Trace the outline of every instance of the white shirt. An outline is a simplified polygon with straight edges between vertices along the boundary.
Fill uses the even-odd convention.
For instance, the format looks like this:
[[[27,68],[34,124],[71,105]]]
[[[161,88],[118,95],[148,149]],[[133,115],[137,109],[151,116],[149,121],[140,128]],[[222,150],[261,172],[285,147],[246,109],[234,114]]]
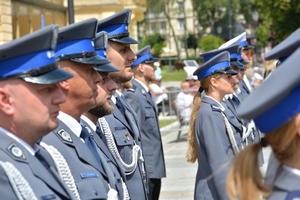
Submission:
[[[155,103],[158,104],[164,100],[168,100],[168,96],[165,92],[164,94],[164,88],[159,86],[160,85],[155,84],[151,83],[153,84],[150,84],[150,86],[152,89],[154,91],[161,94],[158,95],[152,94],[152,98]]]
[[[69,115],[61,111],[60,110],[58,117],[58,119],[65,123],[71,130],[76,136],[80,138],[80,133],[81,135],[82,128],[79,122],[75,119]]]
[[[187,94],[183,92],[179,92],[176,98],[176,107],[179,113],[180,117],[182,117],[184,122],[188,122],[190,121],[190,117],[192,108],[193,96],[190,94],[189,93]]]

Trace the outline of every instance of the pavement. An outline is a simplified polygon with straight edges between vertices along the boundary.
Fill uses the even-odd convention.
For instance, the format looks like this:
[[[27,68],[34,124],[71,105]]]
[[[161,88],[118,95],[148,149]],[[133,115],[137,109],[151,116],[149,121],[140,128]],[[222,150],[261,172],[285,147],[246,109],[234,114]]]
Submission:
[[[187,143],[186,139],[188,128],[187,126],[183,128],[182,133],[178,141],[177,138],[179,124],[180,123],[176,122],[162,129],[162,137],[166,168],[167,177],[162,179],[162,184],[160,196],[159,200],[193,200],[194,194],[194,189],[197,167],[198,166],[197,162],[193,163],[189,163],[186,161]],[[261,167],[261,171],[264,175],[267,165],[269,156],[271,151],[269,147],[263,149],[265,164]]]

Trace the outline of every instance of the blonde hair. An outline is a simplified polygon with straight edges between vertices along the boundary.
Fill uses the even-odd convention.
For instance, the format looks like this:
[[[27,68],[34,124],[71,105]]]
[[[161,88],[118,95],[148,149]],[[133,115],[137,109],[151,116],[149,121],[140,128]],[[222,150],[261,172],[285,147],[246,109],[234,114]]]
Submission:
[[[256,144],[253,144],[247,147],[236,156],[232,166],[229,172],[227,182],[227,192],[230,199],[249,200],[258,199],[262,199],[263,196],[267,196],[271,190],[272,186],[264,184],[264,180],[259,170],[258,165],[258,156],[262,146],[261,142]],[[266,143],[270,145],[273,150],[274,154],[278,161],[282,163],[286,160],[291,159],[296,148],[297,148],[298,140],[297,132],[294,118],[285,124],[266,135],[262,138]]]
[[[197,114],[202,102],[201,95],[201,94],[198,90],[194,97],[193,101],[191,114],[189,128],[187,139],[188,141],[188,148],[186,157],[188,162],[193,163],[196,161],[198,155],[198,151],[196,141],[196,135],[195,131]],[[216,78],[220,77],[220,74],[213,74],[201,80],[201,88],[207,93],[210,87],[210,82],[211,78]]]

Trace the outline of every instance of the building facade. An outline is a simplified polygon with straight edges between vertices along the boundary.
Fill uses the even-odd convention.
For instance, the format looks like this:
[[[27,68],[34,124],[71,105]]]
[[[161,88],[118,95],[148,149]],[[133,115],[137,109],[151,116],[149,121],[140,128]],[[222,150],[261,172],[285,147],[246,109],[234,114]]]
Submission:
[[[0,0],[0,23],[0,44],[10,41],[37,30],[45,26],[52,24],[58,24],[60,28],[69,24],[68,15],[68,0]],[[128,8],[132,9],[132,17],[129,29],[130,34],[134,38],[138,38],[137,23],[143,20],[146,9],[146,0],[73,0],[74,10],[74,21],[77,22],[93,17],[100,20],[124,9]],[[137,45],[133,45],[133,49],[137,50]]]

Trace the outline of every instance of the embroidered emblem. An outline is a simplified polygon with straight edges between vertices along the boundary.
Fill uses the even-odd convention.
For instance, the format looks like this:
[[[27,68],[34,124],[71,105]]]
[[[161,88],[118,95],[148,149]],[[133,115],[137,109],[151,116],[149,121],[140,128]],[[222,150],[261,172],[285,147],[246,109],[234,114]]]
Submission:
[[[26,158],[24,154],[23,153],[22,149],[15,144],[13,142],[12,144],[8,146],[7,150],[15,157],[19,159],[21,159],[25,160]]]
[[[58,131],[58,135],[65,141],[72,142],[72,138],[71,138],[70,134],[63,129],[62,129]]]

